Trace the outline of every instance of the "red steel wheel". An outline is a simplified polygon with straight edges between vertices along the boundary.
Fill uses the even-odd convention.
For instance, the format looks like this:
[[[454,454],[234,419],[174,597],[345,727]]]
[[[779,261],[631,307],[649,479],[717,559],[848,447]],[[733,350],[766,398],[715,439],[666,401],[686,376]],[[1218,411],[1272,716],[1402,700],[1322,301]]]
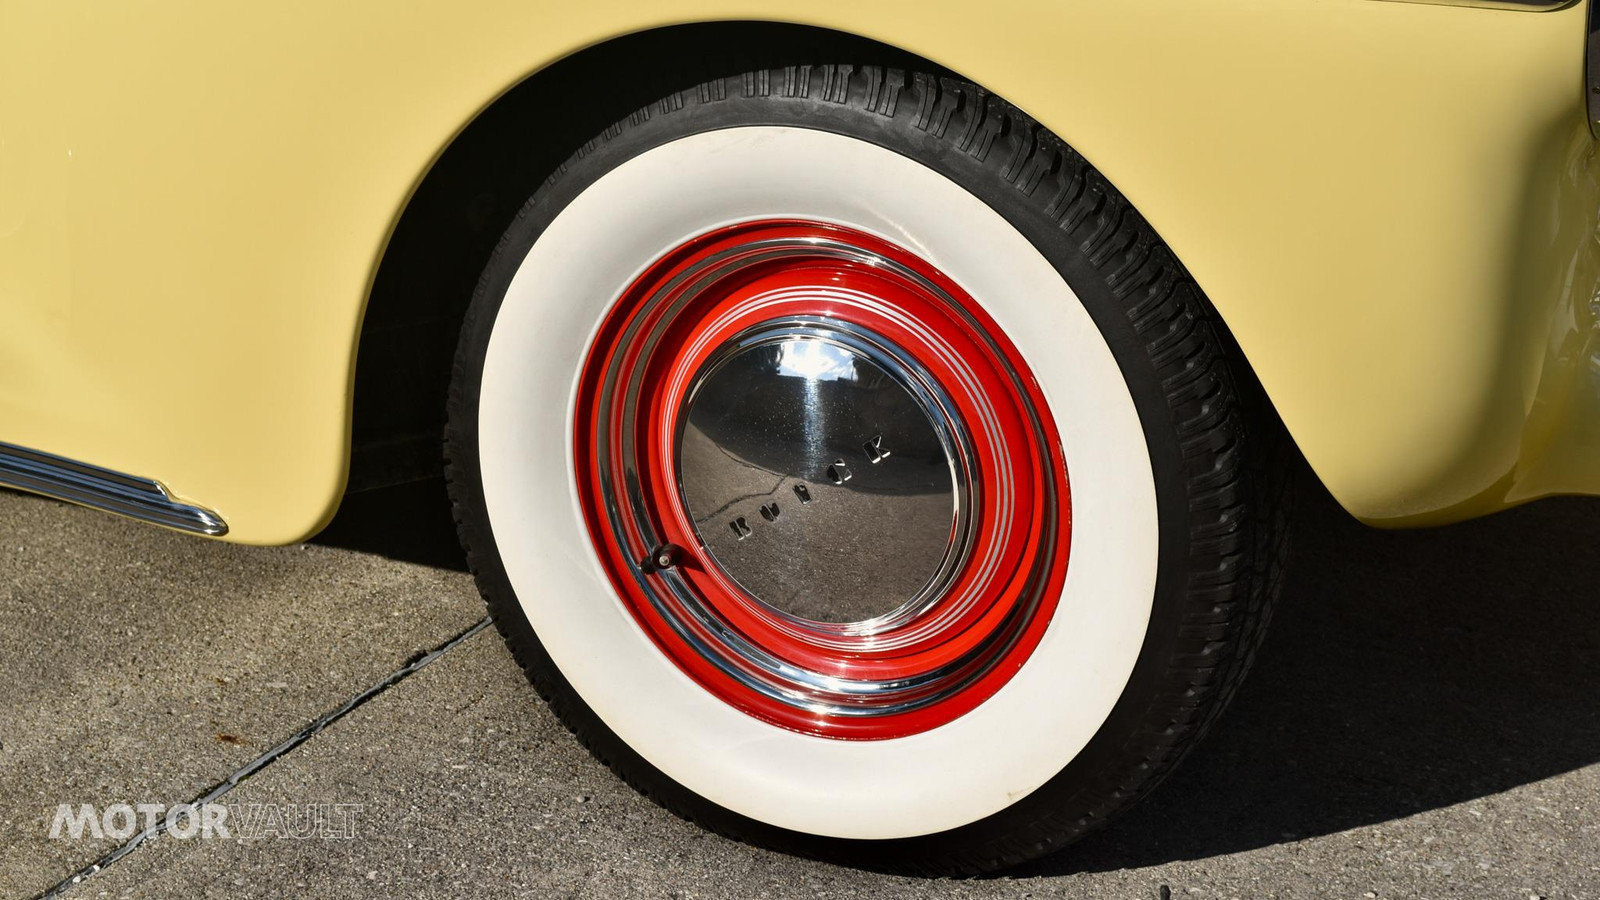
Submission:
[[[673,247],[624,291],[599,330],[580,381],[575,453],[587,521],[613,583],[641,624],[679,666],[723,699],[751,714],[795,730],[842,738],[889,738],[938,727],[991,696],[1027,658],[1050,619],[1067,564],[1070,500],[1059,440],[1039,387],[1015,348],[964,290],[915,254],[862,231],[818,222],[765,220],[718,229]],[[652,559],[658,548],[670,548],[667,566]]]

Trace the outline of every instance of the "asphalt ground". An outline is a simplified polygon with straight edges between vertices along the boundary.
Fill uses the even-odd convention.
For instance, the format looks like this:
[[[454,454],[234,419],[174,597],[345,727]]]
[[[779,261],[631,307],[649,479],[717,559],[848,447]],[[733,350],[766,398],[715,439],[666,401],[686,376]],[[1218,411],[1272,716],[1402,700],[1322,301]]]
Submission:
[[[0,897],[406,897],[1080,897],[1091,898],[1288,897],[1600,897],[1600,500],[1552,499],[1485,520],[1431,531],[1380,532],[1355,524],[1305,475],[1291,576],[1256,667],[1228,713],[1177,773],[1135,809],[1064,853],[995,878],[944,881],[887,877],[770,853],[705,833],[652,805],[593,762],[543,706],[483,618],[482,606],[455,547],[438,483],[354,497],[317,543],[284,548],[246,548],[194,539],[33,497],[0,492]],[[48,836],[59,804],[178,804],[211,794],[227,805],[236,835],[185,839],[155,834],[97,871],[89,868],[128,841]],[[315,809],[316,831],[292,824]]]

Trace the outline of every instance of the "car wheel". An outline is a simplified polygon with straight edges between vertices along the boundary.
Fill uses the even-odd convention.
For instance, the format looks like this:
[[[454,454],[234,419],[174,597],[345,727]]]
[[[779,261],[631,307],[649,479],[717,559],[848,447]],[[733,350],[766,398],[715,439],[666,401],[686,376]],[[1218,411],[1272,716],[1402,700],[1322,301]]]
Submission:
[[[1194,282],[1137,212],[1077,153],[1021,113],[969,83],[872,67],[797,66],[717,80],[663,98],[588,142],[525,205],[488,262],[462,329],[446,432],[450,482],[460,533],[496,624],[535,686],[593,754],[665,807],[733,837],[846,863],[906,872],[973,873],[1016,863],[1069,843],[1152,786],[1201,732],[1239,683],[1263,630],[1286,543],[1286,479],[1275,424]]]

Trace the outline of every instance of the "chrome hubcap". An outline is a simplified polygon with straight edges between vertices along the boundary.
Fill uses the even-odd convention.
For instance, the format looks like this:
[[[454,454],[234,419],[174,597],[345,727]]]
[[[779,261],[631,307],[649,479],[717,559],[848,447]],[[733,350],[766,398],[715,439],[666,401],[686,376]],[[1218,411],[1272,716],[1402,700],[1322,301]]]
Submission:
[[[941,594],[967,550],[968,439],[949,402],[924,370],[881,336],[837,321],[819,319],[767,324],[730,341],[705,366],[694,383],[679,440],[679,480],[685,503],[703,546],[719,566],[757,601],[802,623],[866,635],[894,627]]]

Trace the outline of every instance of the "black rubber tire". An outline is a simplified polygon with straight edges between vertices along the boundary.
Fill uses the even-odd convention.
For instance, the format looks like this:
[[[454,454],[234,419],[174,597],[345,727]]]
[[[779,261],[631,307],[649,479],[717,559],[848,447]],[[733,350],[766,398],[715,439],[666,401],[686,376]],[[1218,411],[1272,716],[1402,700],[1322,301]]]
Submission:
[[[902,873],[971,874],[1007,867],[1048,853],[1087,833],[1156,785],[1214,720],[1247,671],[1268,619],[1287,547],[1290,467],[1281,429],[1197,285],[1137,211],[1081,156],[1015,108],[969,83],[871,66],[790,66],[712,81],[641,110],[584,145],[528,201],[499,244],[476,289],[462,332],[451,386],[446,444],[450,493],[463,546],[494,620],[526,674],[557,715],[594,754],[641,792],[678,814],[732,838],[841,863]],[[1113,351],[1139,411],[1153,466],[1161,543],[1151,623],[1130,680],[1109,717],[1087,746],[1045,785],[999,813],[952,830],[915,838],[875,841],[826,838],[776,828],[718,807],[668,778],[622,742],[579,698],[550,660],[524,615],[502,567],[486,511],[476,446],[479,381],[497,309],[523,257],[552,219],[590,182],[640,152],[693,133],[743,125],[786,125],[828,130],[863,139],[913,158],[962,185],[1010,221],[1053,264],[1083,302]]]

